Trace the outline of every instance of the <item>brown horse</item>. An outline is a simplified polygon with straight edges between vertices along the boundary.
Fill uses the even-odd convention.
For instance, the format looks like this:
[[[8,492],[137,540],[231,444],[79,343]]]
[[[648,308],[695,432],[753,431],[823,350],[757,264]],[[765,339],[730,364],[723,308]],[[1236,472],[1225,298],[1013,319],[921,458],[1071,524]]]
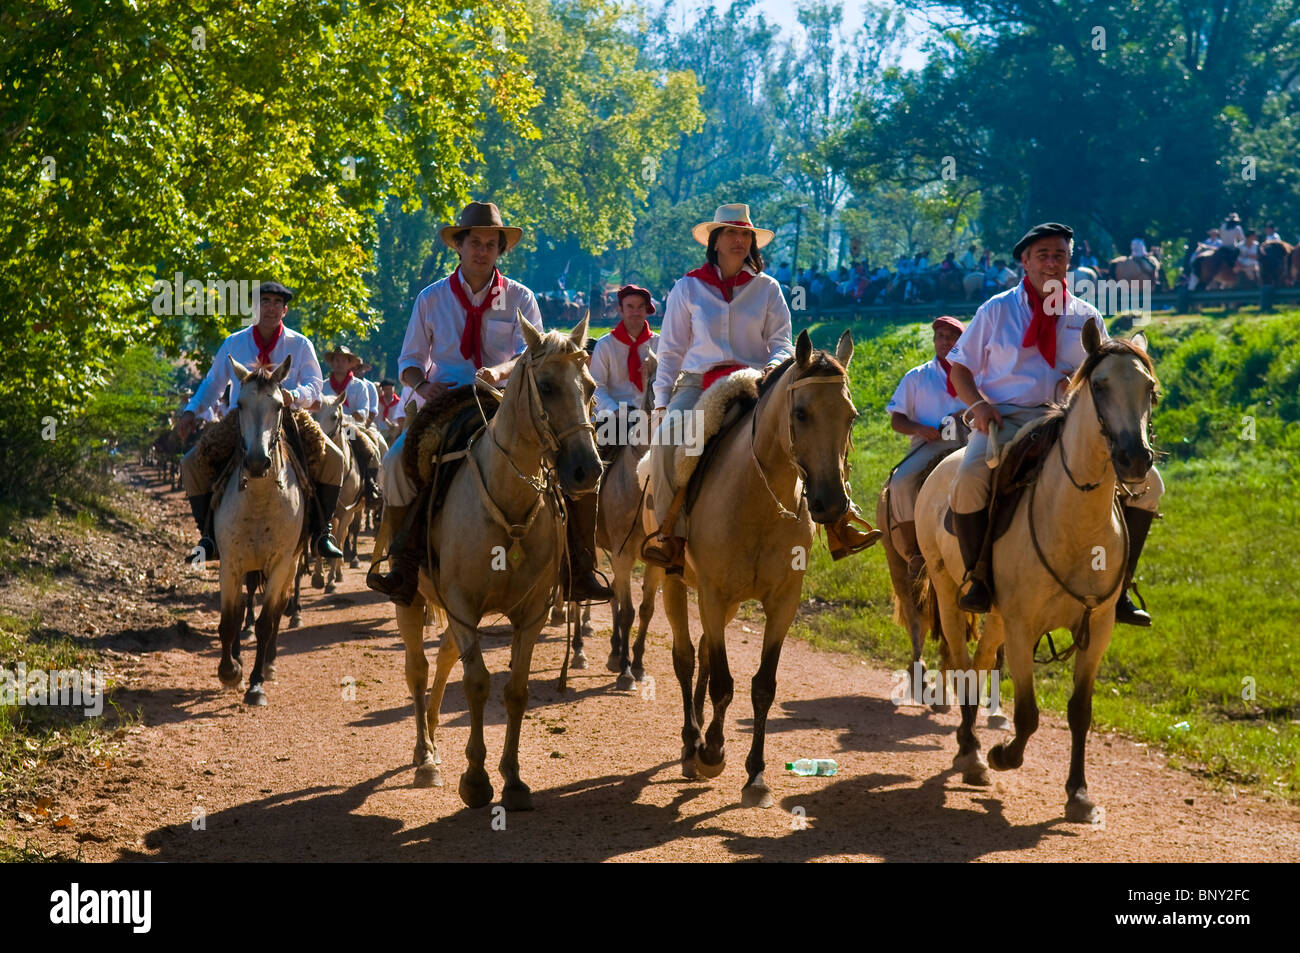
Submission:
[[[1143,282],[1151,282],[1153,291],[1163,290],[1165,285],[1162,269],[1158,257],[1153,252],[1147,256],[1156,262],[1154,274],[1145,264],[1137,261],[1130,256],[1123,256],[1111,259],[1108,266],[1110,280],[1130,282],[1131,293],[1138,293],[1138,288],[1133,285]]]
[[[1095,322],[1088,322],[1081,337],[1088,356],[1071,381],[1063,409],[1030,426],[1056,445],[1046,454],[1037,478],[1018,501],[1009,529],[994,543],[992,564],[997,601],[986,618],[973,663],[966,644],[975,619],[960,610],[957,597],[964,566],[956,538],[942,528],[952,480],[966,449],[947,457],[923,484],[916,505],[917,533],[932,587],[933,625],[948,644],[945,662],[957,670],[944,673],[963,682],[956,766],[967,783],[988,784],[987,766],[1003,771],[1021,766],[1026,743],[1038,726],[1038,712],[1034,692],[1034,650],[1043,633],[1065,626],[1072,630],[1075,644],[1074,689],[1067,708],[1072,743],[1065,815],[1069,821],[1091,822],[1099,815],[1085,788],[1084,757],[1095,677],[1112,632],[1128,551],[1127,530],[1116,499],[1117,483],[1142,483],[1155,459],[1146,437],[1157,384],[1144,339],[1102,342]],[[992,669],[998,648],[1004,646],[1015,689],[1014,740],[992,747],[985,763],[974,730],[980,674]]]
[[[727,658],[724,630],[745,600],[757,599],[766,616],[759,668],[751,684],[754,721],[741,805],[769,807],[775,802],[764,778],[764,745],[768,712],[775,697],[776,673],[782,644],[799,606],[804,573],[814,536],[814,522],[833,525],[850,507],[845,480],[845,462],[851,428],[857,412],[849,395],[847,368],[853,348],[850,332],[842,334],[835,356],[813,349],[806,330],[797,337],[795,356],[769,374],[755,406],[743,415],[736,426],[720,436],[711,465],[700,477],[699,493],[687,522],[685,574],[664,576],[664,605],[673,634],[673,660],[684,703],[681,762],[684,777],[717,777],[725,768],[724,724],[734,685]],[[699,681],[692,696],[695,655],[687,615],[686,586],[697,590],[702,629]],[[712,702],[713,719],[701,739],[705,686]],[[653,508],[645,507],[642,522],[654,523]]]
[[[1259,250],[1259,275],[1261,285],[1278,287],[1291,284],[1290,271],[1291,260],[1294,250],[1287,242],[1277,240],[1261,243]]]
[[[464,462],[452,477],[442,506],[429,516],[427,544],[433,561],[420,571],[419,592],[409,607],[396,607],[397,620],[406,650],[406,677],[415,705],[417,736],[415,751],[416,786],[441,786],[435,730],[446,681],[458,654],[462,661],[472,729],[466,751],[468,765],[458,784],[460,797],[468,807],[485,807],[494,795],[485,767],[484,712],[490,680],[480,647],[479,623],[488,612],[504,613],[513,628],[512,662],[505,692],[507,724],[500,769],[505,781],[501,804],[510,811],[532,808],[531,793],[518,774],[518,750],[533,649],[553,600],[565,537],[562,492],[574,497],[595,490],[602,471],[586,409],[595,383],[586,371],[586,318],[567,337],[554,331],[543,336],[520,317],[526,347],[510,375],[499,409],[470,445]],[[422,647],[427,605],[437,607],[449,621],[439,649],[434,685],[427,698],[428,663]],[[381,525],[381,538],[390,537]]]
[[[1239,252],[1235,247],[1224,246],[1217,248],[1201,247],[1190,263],[1188,289],[1195,290],[1198,285],[1203,286],[1205,290],[1228,289],[1236,287],[1240,276],[1235,269]]]

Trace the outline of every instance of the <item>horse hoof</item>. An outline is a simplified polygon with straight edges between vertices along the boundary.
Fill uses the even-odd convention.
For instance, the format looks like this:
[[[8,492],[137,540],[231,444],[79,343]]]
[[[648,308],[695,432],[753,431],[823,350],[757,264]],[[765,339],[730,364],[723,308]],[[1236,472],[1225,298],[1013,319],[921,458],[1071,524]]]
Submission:
[[[756,784],[743,787],[741,794],[741,806],[747,808],[753,807],[762,808],[770,808],[775,804],[769,788],[765,785]]]
[[[245,704],[254,707],[266,707],[268,703],[267,695],[262,687],[258,685],[247,690],[243,699]]]
[[[490,782],[485,771],[474,772],[466,771],[461,777],[458,788],[459,795],[466,806],[477,809],[487,806],[491,802],[494,793]]]
[[[586,670],[588,667],[588,661],[584,652],[580,650],[575,653],[571,664],[571,668],[577,670]]]
[[[565,612],[562,608],[557,607],[553,607],[551,612],[549,624],[553,626],[563,624],[568,620]]]
[[[223,666],[219,666],[218,675],[221,682],[224,687],[230,689],[237,689],[242,684],[242,667],[237,664],[228,669]]]
[[[642,666],[634,664],[631,669],[633,677],[638,683],[645,680],[645,671]]]
[[[288,625],[289,629],[298,628],[301,624],[301,617],[299,614],[295,614],[290,617]]]
[[[725,751],[722,755],[717,764],[710,764],[703,759],[703,750],[697,754],[695,761],[698,771],[703,777],[711,779],[719,776],[725,768],[726,762]]]
[[[1002,714],[990,714],[987,720],[987,727],[991,730],[1009,732],[1014,730],[1012,722],[1008,717]]]
[[[698,775],[694,748],[688,748],[683,750],[681,761],[681,770],[683,778],[689,780],[695,780]]]
[[[620,674],[616,682],[616,689],[624,691],[633,690],[637,682],[630,672],[625,672]]]
[[[324,591],[327,593],[332,593],[336,591],[337,587],[335,583],[331,581],[324,586]]]
[[[1003,744],[998,744],[989,749],[988,760],[989,764],[994,770],[1001,771],[1012,770],[1020,767],[1022,760],[1018,760],[1013,763]]]
[[[442,787],[443,781],[440,770],[436,765],[429,763],[418,765],[415,772],[414,787],[419,788]]]
[[[588,640],[594,637],[594,630],[589,624],[583,623],[580,630],[581,636],[584,640]]]
[[[276,680],[276,668],[275,663],[268,663],[264,668],[264,676],[266,681],[272,681]]]
[[[607,672],[616,673],[621,671],[621,658],[618,652],[611,652],[607,660]]]
[[[349,568],[353,569],[357,569],[361,568],[359,559],[354,557],[349,563]]]
[[[508,785],[503,789],[501,804],[509,812],[534,810],[531,798],[531,792],[527,785],[521,782],[515,785]]]
[[[1086,790],[1081,789],[1067,800],[1065,815],[1066,820],[1070,822],[1094,824],[1098,822],[1102,812],[1100,808],[1093,804],[1087,795]]]
[[[938,714],[945,714],[951,711],[951,706],[947,704],[935,703],[930,706],[932,712]]]
[[[312,575],[311,584],[314,589],[322,589],[325,584],[324,577],[319,572]]]
[[[962,772],[962,779],[964,783],[977,786],[988,786],[990,782],[986,764],[980,757],[977,750],[964,755],[960,754],[953,759],[953,767]]]
[[[255,638],[255,631],[251,626],[241,631],[241,641],[248,642]]]

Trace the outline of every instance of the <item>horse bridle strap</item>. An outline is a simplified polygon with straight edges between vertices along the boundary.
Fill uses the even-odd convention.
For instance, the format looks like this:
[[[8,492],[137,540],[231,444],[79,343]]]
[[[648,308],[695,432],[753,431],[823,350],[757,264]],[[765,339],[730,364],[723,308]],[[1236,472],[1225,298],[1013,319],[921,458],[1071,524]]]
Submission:
[[[517,543],[527,535],[541,510],[546,493],[539,493],[524,519],[524,523],[511,523],[490,496],[477,461],[472,451],[477,434],[471,441],[465,453],[475,484],[484,507],[494,522],[505,531],[513,543]]]

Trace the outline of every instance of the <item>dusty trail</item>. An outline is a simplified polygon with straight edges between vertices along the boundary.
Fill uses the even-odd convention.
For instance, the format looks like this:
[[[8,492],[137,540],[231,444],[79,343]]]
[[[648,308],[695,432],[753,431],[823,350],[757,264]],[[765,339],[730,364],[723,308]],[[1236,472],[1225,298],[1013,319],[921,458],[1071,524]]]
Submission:
[[[77,814],[76,833],[37,829],[33,838],[92,860],[145,859],[172,861],[295,860],[662,860],[1117,861],[1300,860],[1300,810],[1245,794],[1216,793],[1190,774],[1167,768],[1163,755],[1115,735],[1093,735],[1088,754],[1089,792],[1107,810],[1104,828],[1068,824],[1061,818],[1070,737],[1062,718],[1045,714],[1020,771],[997,775],[989,788],[967,787],[950,768],[957,717],[890,704],[891,674],[850,656],[821,651],[793,639],[785,644],[768,734],[768,776],[778,807],[766,811],[738,808],[751,714],[749,687],[761,641],[756,625],[738,620],[727,630],[736,690],[728,721],[728,768],[713,782],[683,780],[678,769],[681,708],[662,611],[653,625],[645,659],[652,683],[620,693],[606,668],[609,611],[596,612],[590,670],[572,673],[567,696],[555,690],[564,647],[561,627],[548,628],[536,651],[520,758],[537,810],[500,819],[500,812],[465,810],[455,792],[469,729],[458,665],[448,688],[439,734],[446,788],[413,789],[414,724],[402,670],[403,651],[389,604],[364,588],[362,572],[349,570],[338,594],[307,593],[303,628],[282,632],[278,680],[269,685],[270,708],[250,709],[217,682],[215,571],[210,598],[189,597],[188,626],[128,666],[122,708],[143,710],[144,727],[127,738],[122,754],[60,800],[59,809]],[[499,798],[508,637],[489,633],[483,638],[493,686],[487,716],[488,767]],[[835,757],[841,768],[836,778],[786,776],[778,763],[802,756]],[[188,536],[179,495],[150,491],[170,507],[176,533]],[[1001,736],[980,728],[984,748]],[[346,697],[347,679],[355,679],[355,701]]]

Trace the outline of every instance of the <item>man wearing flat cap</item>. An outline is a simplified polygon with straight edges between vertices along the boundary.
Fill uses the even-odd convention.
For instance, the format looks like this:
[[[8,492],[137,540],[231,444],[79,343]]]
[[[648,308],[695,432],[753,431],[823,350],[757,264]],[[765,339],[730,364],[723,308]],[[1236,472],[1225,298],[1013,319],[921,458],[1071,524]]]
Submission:
[[[1026,273],[1022,283],[991,298],[982,305],[949,354],[951,383],[966,406],[972,431],[966,454],[953,482],[949,498],[956,533],[970,584],[958,604],[971,612],[988,612],[992,601],[991,579],[976,573],[988,522],[987,507],[993,474],[985,463],[989,424],[997,423],[999,443],[1008,443],[1021,428],[1045,412],[1086,357],[1081,334],[1088,320],[1095,323],[1103,341],[1108,337],[1103,319],[1096,309],[1063,289],[1073,249],[1072,229],[1059,223],[1045,223],[1028,230],[1012,251]],[[1160,475],[1153,466],[1145,489],[1123,507],[1130,540],[1128,571],[1116,609],[1116,622],[1149,627],[1150,616],[1132,604],[1127,590],[1164,488]]]
[[[520,314],[542,334],[541,315],[534,294],[523,284],[503,276],[496,267],[498,259],[522,239],[522,229],[505,225],[496,204],[473,202],[463,210],[456,224],[441,229],[441,240],[459,256],[459,265],[451,274],[420,291],[414,305],[398,363],[400,381],[410,388],[420,406],[478,378],[496,386],[508,377],[526,344],[515,315]],[[413,506],[420,491],[402,465],[406,431],[394,441],[383,462],[383,491],[396,532],[389,552],[391,570],[387,573],[369,572],[367,584],[402,606],[409,606],[418,590],[418,573],[425,554],[426,527],[423,506]],[[609,600],[613,593],[594,576],[595,493],[580,501],[566,500],[572,570],[565,587],[569,601]],[[575,526],[590,524],[589,538],[577,538]],[[576,511],[584,505],[593,509],[589,522]],[[561,572],[568,572],[569,561],[564,561]]]
[[[315,505],[307,506],[318,553],[332,558],[343,556],[330,532],[327,514],[334,513],[343,477],[343,455],[339,448],[325,436],[308,410],[321,399],[322,375],[313,345],[306,337],[286,327],[283,322],[294,293],[278,282],[262,282],[259,286],[258,322],[230,335],[220,347],[204,379],[176,425],[182,441],[194,430],[197,418],[213,407],[228,386],[230,412],[216,425],[206,427],[195,446],[182,458],[181,480],[201,536],[199,547],[206,561],[220,558],[209,527],[213,483],[239,439],[236,407],[241,383],[231,372],[230,357],[247,367],[276,366],[287,357],[292,358],[289,372],[281,386],[285,406],[294,412],[285,416],[284,434],[314,482]]]

